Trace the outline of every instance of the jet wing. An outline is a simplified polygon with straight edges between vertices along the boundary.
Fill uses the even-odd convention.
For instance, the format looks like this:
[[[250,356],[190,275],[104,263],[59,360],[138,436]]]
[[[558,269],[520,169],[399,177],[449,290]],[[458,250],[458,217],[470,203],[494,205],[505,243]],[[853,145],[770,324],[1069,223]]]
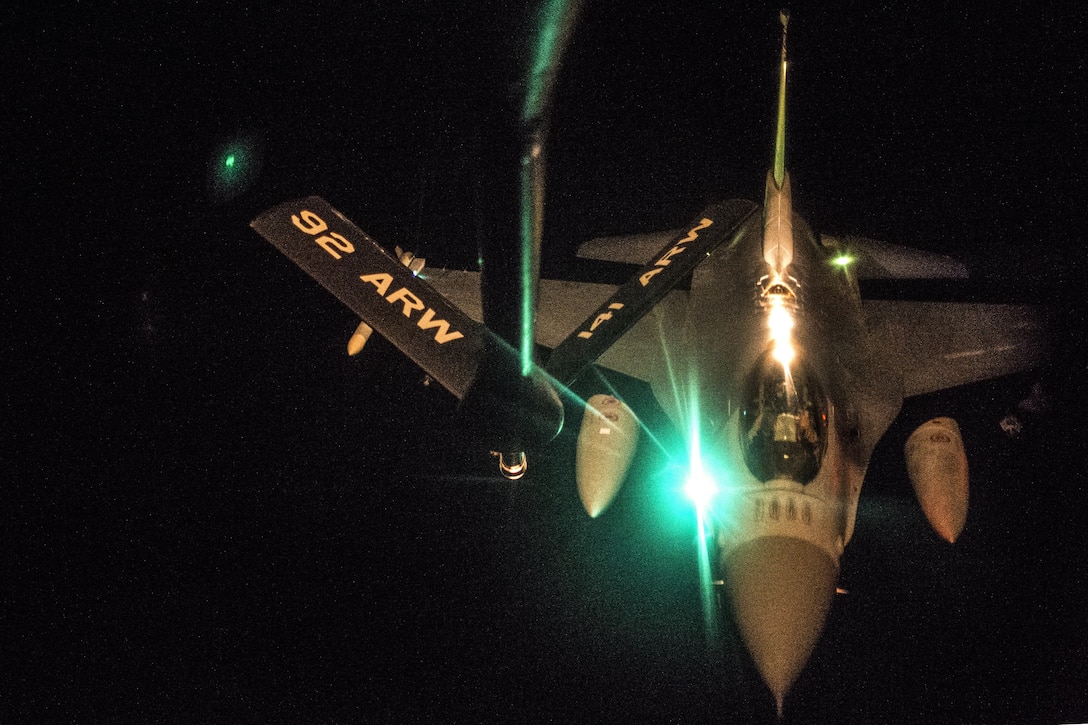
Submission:
[[[865,320],[876,352],[885,355],[887,366],[901,372],[904,397],[923,394],[1030,369],[1041,364],[1047,352],[1046,315],[1042,308],[1030,305],[867,300],[862,303]]]
[[[966,266],[949,256],[857,236],[823,236],[823,244],[839,249],[854,259],[851,269],[859,280],[891,279],[965,279],[969,276]],[[577,256],[594,260],[639,265],[647,263],[663,244],[684,230],[671,230],[649,233],[600,237],[585,242],[578,249]]]
[[[572,382],[585,367],[598,359],[673,290],[677,283],[719,247],[732,248],[751,228],[759,207],[750,201],[733,199],[709,206],[688,226],[666,240],[664,245],[611,297],[588,317],[577,331],[555,348],[546,365],[546,370],[564,385]]]
[[[1047,351],[1046,314],[1040,307],[1029,305],[866,300],[861,305],[874,350],[884,355],[884,365],[900,374],[905,398],[1031,369],[1043,363]],[[660,380],[667,374],[663,343],[683,318],[688,292],[674,289],[600,357],[598,364],[644,381]],[[618,288],[611,285],[541,279],[536,342],[552,349],[565,339]],[[475,321],[481,319],[478,273],[439,269],[426,272],[428,283]]]

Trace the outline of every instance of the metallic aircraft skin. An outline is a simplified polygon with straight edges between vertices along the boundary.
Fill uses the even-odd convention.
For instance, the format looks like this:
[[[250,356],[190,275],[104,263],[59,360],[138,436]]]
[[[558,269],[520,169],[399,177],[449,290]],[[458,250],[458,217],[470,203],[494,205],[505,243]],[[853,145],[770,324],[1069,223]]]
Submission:
[[[857,289],[847,270],[832,263],[833,252],[820,247],[802,219],[794,216],[796,239],[793,262],[786,268],[797,296],[792,334],[797,355],[790,367],[806,366],[822,388],[828,401],[828,448],[816,478],[806,486],[839,497],[857,497],[872,450],[900,410],[902,399],[897,376],[884,365],[870,341]],[[745,379],[771,347],[767,311],[760,306],[760,280],[769,273],[760,251],[759,236],[753,232],[731,248],[714,253],[695,271],[684,329],[687,350],[675,359],[690,361],[688,378],[695,385],[689,396],[699,402],[702,441],[713,441],[730,460],[744,461],[739,424],[745,392]],[[733,474],[753,483],[757,480],[746,467],[737,465]],[[843,533],[845,542],[852,527],[852,517]]]
[[[831,262],[838,250],[821,247],[801,217],[793,216],[795,241],[792,261],[786,269],[795,297],[792,334],[795,357],[790,365],[795,377],[804,372],[826,396],[826,447],[815,475],[805,482],[782,477],[760,480],[746,464],[745,438],[754,421],[744,411],[757,369],[766,365],[772,346],[766,295],[770,267],[764,259],[759,221],[755,216],[735,244],[718,249],[695,270],[683,320],[661,320],[660,330],[683,330],[662,340],[662,354],[675,365],[669,374],[650,380],[657,398],[690,439],[700,440],[701,456],[717,474],[720,495],[711,514],[720,569],[730,592],[741,633],[759,669],[779,703],[808,658],[822,628],[834,589],[839,557],[853,530],[858,498],[872,451],[903,403],[897,376],[885,367],[869,339],[856,283],[849,270]]]

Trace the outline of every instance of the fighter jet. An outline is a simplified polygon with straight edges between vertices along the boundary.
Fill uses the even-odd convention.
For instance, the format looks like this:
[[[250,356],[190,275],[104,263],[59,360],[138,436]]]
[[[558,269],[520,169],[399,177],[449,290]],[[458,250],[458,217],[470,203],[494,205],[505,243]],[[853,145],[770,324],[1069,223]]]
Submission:
[[[578,8],[569,3],[558,16],[549,46],[530,72],[523,124],[520,251],[515,296],[496,292],[497,247],[484,259],[484,273],[424,269],[410,254],[391,255],[323,199],[314,196],[280,205],[255,218],[251,226],[361,317],[366,326],[385,336],[458,399],[486,436],[505,476],[521,477],[529,454],[558,434],[569,385],[592,363],[644,380],[687,443],[687,468],[712,544],[712,567],[730,597],[738,629],[781,714],[785,697],[813,651],[835,595],[840,556],[853,535],[860,493],[871,455],[908,397],[1032,368],[1045,356],[1045,314],[1032,306],[993,304],[862,300],[859,278],[963,278],[966,268],[948,257],[855,237],[817,236],[794,210],[785,153],[788,16],[783,12],[775,149],[761,205],[738,199],[714,204],[677,231],[590,240],[578,250],[586,258],[642,265],[621,287],[537,278],[543,193],[543,163],[551,85]],[[642,426],[627,404],[604,390],[586,402],[574,476],[588,516],[600,516],[620,491]],[[940,418],[920,427],[907,443],[906,459],[919,501],[937,534],[952,543],[964,526],[967,504],[967,461],[955,421]],[[533,341],[552,350],[544,366],[533,359]],[[511,317],[501,314],[512,298],[519,301]],[[690,276],[687,290],[676,286]]]

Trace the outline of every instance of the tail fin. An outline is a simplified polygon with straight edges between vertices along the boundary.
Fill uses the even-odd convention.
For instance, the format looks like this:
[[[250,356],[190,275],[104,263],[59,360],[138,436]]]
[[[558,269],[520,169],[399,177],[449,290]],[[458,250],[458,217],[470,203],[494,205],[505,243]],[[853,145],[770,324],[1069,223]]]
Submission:
[[[773,273],[782,275],[792,260],[793,252],[792,203],[789,177],[785,167],[786,74],[787,68],[786,42],[789,12],[783,9],[780,14],[782,33],[780,76],[774,158],[772,167],[768,174],[765,188],[763,253],[765,261],[771,266]]]

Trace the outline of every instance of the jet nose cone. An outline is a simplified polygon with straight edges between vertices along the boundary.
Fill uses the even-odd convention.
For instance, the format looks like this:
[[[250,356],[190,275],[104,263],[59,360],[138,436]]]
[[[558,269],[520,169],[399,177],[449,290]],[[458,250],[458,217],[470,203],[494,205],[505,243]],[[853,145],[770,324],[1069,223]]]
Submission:
[[[775,696],[780,716],[784,697],[810,656],[823,627],[833,595],[837,573],[837,563],[823,550],[805,541],[784,537],[762,537],[743,544],[732,551],[726,560],[728,588],[741,634],[762,677]]]

